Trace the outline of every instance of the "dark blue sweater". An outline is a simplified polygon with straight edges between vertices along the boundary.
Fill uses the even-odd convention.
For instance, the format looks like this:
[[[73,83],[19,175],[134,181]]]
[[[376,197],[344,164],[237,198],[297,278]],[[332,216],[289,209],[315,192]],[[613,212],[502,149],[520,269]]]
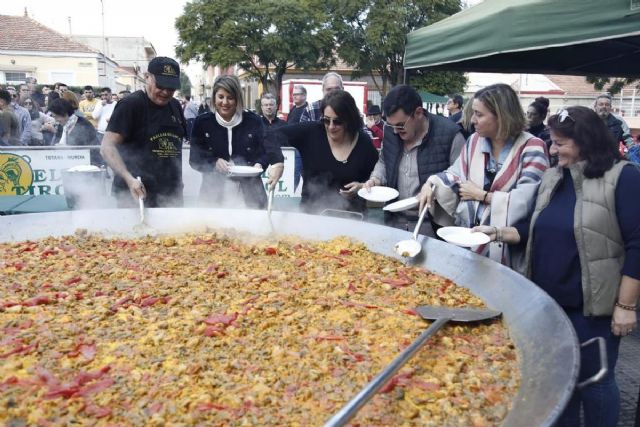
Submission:
[[[564,175],[553,195],[548,206],[540,213],[534,226],[534,240],[532,246],[532,281],[544,290],[562,306],[568,308],[580,308],[583,302],[581,278],[581,267],[574,232],[574,213],[576,196],[572,178],[568,169],[564,169]],[[625,261],[621,274],[640,280],[640,198],[634,196],[640,187],[640,169],[630,164],[623,168],[616,188],[615,195],[617,216],[626,251]],[[521,245],[529,238],[529,221],[523,221],[515,225],[521,237]]]

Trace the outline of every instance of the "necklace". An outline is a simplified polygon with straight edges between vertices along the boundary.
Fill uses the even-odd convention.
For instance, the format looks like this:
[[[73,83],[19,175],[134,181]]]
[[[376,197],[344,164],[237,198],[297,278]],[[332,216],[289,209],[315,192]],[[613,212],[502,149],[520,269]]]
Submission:
[[[334,146],[330,141],[330,147],[333,155],[336,160],[337,161],[343,164],[348,164],[348,159],[356,142],[357,142],[358,134],[352,140],[348,142],[348,145],[344,148],[340,146]],[[342,154],[346,151],[346,155]],[[343,144],[338,144],[341,145]]]

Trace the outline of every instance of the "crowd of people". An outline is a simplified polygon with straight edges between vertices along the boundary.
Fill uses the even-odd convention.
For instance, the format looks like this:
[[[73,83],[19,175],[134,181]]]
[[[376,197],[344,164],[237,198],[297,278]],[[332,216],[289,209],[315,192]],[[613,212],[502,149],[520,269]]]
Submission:
[[[636,314],[640,288],[640,203],[629,194],[640,185],[640,168],[622,157],[635,144],[623,119],[612,112],[610,95],[600,95],[592,108],[569,107],[549,117],[549,99],[537,97],[524,112],[517,94],[509,85],[495,84],[479,90],[466,103],[461,95],[452,95],[447,102],[448,117],[428,112],[415,88],[401,84],[388,91],[381,106],[370,106],[364,119],[338,73],[328,72],[322,80],[323,99],[308,104],[304,85],[293,86],[293,104],[286,121],[277,117],[277,97],[265,92],[261,99],[261,116],[245,108],[238,78],[224,74],[215,80],[210,98],[198,105],[186,96],[182,104],[173,96],[180,85],[180,67],[172,58],[158,57],[149,62],[144,89],[115,100],[110,88],[101,88],[98,101],[91,86],[84,87],[82,101],[62,83],[35,93],[33,78],[18,88],[0,89],[0,142],[6,145],[101,145],[100,154],[115,173],[113,188],[120,207],[134,207],[142,197],[150,207],[182,207],[182,145],[190,142],[189,164],[203,175],[199,203],[206,206],[263,209],[268,202],[261,176],[235,178],[228,173],[233,166],[247,166],[268,171],[268,187],[274,187],[284,172],[282,146],[296,148],[295,185],[303,179],[301,209],[317,215],[327,209],[367,213],[366,202],[356,194],[382,185],[397,189],[400,199],[416,197],[418,207],[385,215],[386,225],[406,230],[413,229],[422,210],[428,208],[430,221],[423,224],[420,233],[434,238],[440,226],[458,225],[488,234],[490,242],[473,250],[524,274],[557,301],[571,321],[581,342],[598,335],[606,339],[609,370],[604,380],[576,391],[557,425],[578,425],[582,406],[585,425],[616,425],[620,403],[614,372],[620,340],[637,327]],[[580,378],[592,376],[598,358],[590,349],[582,352]]]
[[[28,76],[25,83],[17,87],[10,85],[0,88],[0,146],[38,146],[71,145],[95,146],[100,144],[115,104],[131,92],[124,90],[117,94],[112,93],[111,88],[105,87],[100,90],[100,99],[96,98],[94,88],[86,85],[81,96],[71,91],[65,83],[57,83],[51,87],[45,84],[37,90],[37,79]],[[64,116],[70,110],[69,120],[57,121],[57,117]],[[70,138],[68,134],[75,129],[78,123],[80,123]],[[84,125],[90,125],[90,129]],[[81,120],[75,119],[72,115]]]

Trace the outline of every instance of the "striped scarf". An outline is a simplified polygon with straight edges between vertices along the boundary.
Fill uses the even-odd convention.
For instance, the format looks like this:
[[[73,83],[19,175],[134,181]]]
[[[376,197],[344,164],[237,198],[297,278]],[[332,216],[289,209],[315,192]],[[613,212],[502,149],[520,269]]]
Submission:
[[[524,131],[516,139],[503,164],[497,172],[489,191],[492,193],[491,205],[485,205],[476,200],[460,201],[455,189],[461,182],[470,181],[483,189],[485,180],[485,172],[488,156],[482,152],[483,138],[476,133],[471,136],[463,148],[459,157],[453,165],[445,171],[429,178],[429,181],[435,185],[435,197],[437,202],[432,209],[435,222],[447,224],[447,220],[442,218],[443,213],[450,216],[448,222],[465,227],[472,227],[478,224],[499,227],[511,226],[530,216],[534,206],[536,193],[543,174],[549,165],[546,145],[543,141]],[[510,253],[508,245],[496,242],[474,248],[476,252],[489,257],[508,266],[520,261],[521,254]]]

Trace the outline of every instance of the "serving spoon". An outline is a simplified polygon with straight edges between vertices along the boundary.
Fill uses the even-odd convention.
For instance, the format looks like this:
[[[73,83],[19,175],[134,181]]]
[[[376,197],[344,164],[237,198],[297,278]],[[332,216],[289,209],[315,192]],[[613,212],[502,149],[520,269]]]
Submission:
[[[423,209],[420,215],[417,223],[413,233],[412,239],[403,240],[396,243],[394,248],[397,254],[403,257],[408,258],[412,258],[416,256],[421,252],[422,246],[417,240],[418,233],[423,222],[426,213],[429,207],[427,204]]]

